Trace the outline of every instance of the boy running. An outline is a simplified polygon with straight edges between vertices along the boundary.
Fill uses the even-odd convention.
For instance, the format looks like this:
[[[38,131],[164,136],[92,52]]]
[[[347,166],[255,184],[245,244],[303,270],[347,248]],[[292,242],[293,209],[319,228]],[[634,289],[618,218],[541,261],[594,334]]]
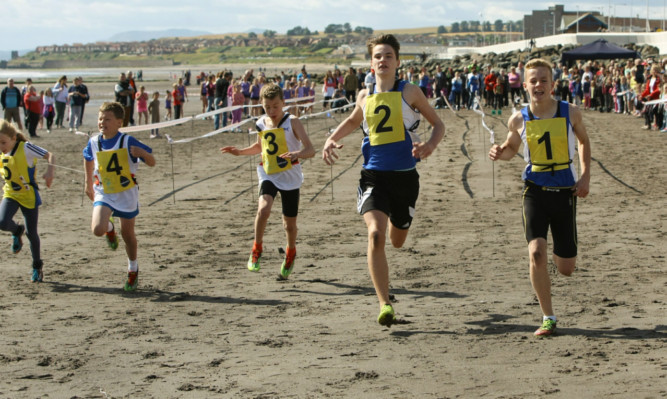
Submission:
[[[523,86],[530,97],[529,105],[512,115],[508,122],[509,132],[506,140],[501,146],[493,145],[488,153],[491,160],[510,160],[516,155],[522,142],[527,165],[522,175],[525,186],[523,192],[523,223],[529,254],[531,284],[538,298],[543,315],[543,324],[534,332],[537,337],[548,336],[555,332],[557,319],[553,311],[551,299],[551,285],[547,264],[547,233],[550,226],[554,245],[552,258],[559,272],[569,277],[575,269],[577,250],[576,213],[576,197],[586,197],[589,192],[591,148],[580,110],[574,105],[552,99],[551,94],[554,86],[551,65],[542,59],[533,59],[525,65],[525,79]],[[581,175],[578,181],[573,161],[577,140]]]
[[[85,192],[93,203],[91,230],[95,236],[106,235],[107,242],[111,249],[116,250],[119,245],[112,218],[120,217],[121,231],[128,258],[128,276],[124,287],[124,291],[134,291],[138,284],[137,242],[134,228],[136,217],[139,213],[138,186],[135,176],[140,160],[151,167],[155,165],[155,159],[151,153],[152,149],[129,135],[118,131],[123,126],[124,112],[123,106],[114,102],[106,102],[100,107],[98,121],[99,135],[91,137],[83,151],[85,173]]]
[[[296,253],[297,218],[301,186],[303,182],[303,176],[299,159],[311,158],[316,153],[300,120],[283,110],[285,105],[282,89],[277,85],[271,83],[263,86],[259,94],[261,103],[266,113],[257,120],[256,127],[258,134],[257,141],[249,147],[241,149],[231,146],[220,148],[221,153],[229,153],[236,156],[261,154],[261,161],[257,168],[259,183],[259,192],[258,209],[254,224],[254,243],[247,266],[250,271],[256,272],[260,270],[260,265],[264,233],[275,197],[280,192],[282,204],[283,224],[286,233],[287,245],[285,256],[280,272],[281,279],[287,279],[293,270]]]
[[[416,161],[430,156],[444,135],[445,127],[418,87],[396,79],[396,71],[399,66],[399,43],[393,35],[381,35],[368,41],[367,46],[371,59],[371,67],[375,74],[375,82],[360,91],[352,114],[342,122],[324,144],[322,155],[325,162],[331,166],[338,157],[335,150],[343,147],[338,141],[353,132],[363,121],[364,138],[362,142],[364,161],[359,184],[357,208],[364,218],[368,231],[368,248],[367,259],[370,275],[380,304],[379,325],[388,326],[395,322],[394,310],[389,298],[389,279],[388,264],[385,252],[386,233],[389,220],[389,237],[393,247],[400,248],[404,244],[414,215],[419,188],[419,176],[416,170]],[[412,130],[416,130],[421,113],[433,127],[430,139],[422,144]]]

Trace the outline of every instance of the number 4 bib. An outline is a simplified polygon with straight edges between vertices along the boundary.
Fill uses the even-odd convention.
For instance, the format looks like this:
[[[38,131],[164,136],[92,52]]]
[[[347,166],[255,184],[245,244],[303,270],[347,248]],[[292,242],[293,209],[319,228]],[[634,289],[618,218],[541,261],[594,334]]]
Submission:
[[[531,171],[536,172],[552,171],[566,169],[571,162],[568,149],[568,132],[566,118],[560,117],[548,119],[527,121],[526,126],[526,137],[530,155],[530,159],[532,166]]]
[[[104,193],[108,194],[119,193],[127,190],[135,186],[135,183],[130,168],[128,150],[124,148],[120,148],[115,150],[101,151],[97,151],[97,157],[99,168],[100,182],[103,187]]]
[[[285,136],[285,130],[282,128],[277,128],[275,129],[265,130],[260,132],[261,136],[262,160],[262,165],[265,171],[268,175],[288,170],[292,168],[292,164],[291,160],[279,157],[280,154],[283,154],[289,151]]]
[[[377,93],[367,96],[365,108],[365,118],[368,125],[370,146],[374,146],[398,142],[405,140],[405,129],[402,116],[402,92],[384,92],[382,93]]]

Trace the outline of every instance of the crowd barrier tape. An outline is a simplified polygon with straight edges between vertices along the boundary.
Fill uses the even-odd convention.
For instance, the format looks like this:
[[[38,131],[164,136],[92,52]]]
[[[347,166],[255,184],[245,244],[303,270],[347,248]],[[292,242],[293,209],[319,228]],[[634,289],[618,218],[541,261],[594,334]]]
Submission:
[[[189,122],[194,119],[192,117],[185,117],[174,120],[145,125],[140,125],[129,127],[123,127],[119,129],[122,133],[129,133],[149,130],[167,127],[174,126]]]
[[[649,101],[644,103],[644,105],[651,105],[665,103],[667,102],[667,98],[663,98],[665,99],[660,99]]]
[[[480,102],[480,97],[476,96],[474,100],[473,111],[481,115],[481,122],[483,127],[489,132],[490,136],[490,142],[492,145],[495,144],[495,135],[494,131],[487,126],[484,119],[485,115],[483,108]]]

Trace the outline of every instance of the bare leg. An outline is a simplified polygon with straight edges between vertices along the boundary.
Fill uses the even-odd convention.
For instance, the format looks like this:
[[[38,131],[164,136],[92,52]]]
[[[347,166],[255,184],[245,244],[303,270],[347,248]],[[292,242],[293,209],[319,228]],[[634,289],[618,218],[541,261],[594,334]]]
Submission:
[[[286,234],[287,242],[287,248],[296,248],[297,228],[297,217],[288,217],[283,215],[283,226],[285,230]]]
[[[529,242],[530,276],[531,283],[538,298],[543,315],[548,316],[554,315],[552,306],[551,295],[551,284],[547,266],[547,241],[542,238],[538,238]]]
[[[388,265],[385,252],[386,232],[388,220],[388,216],[382,212],[377,210],[373,210],[366,212],[363,216],[368,228],[368,245],[367,260],[370,275],[381,307],[386,304],[391,304],[389,297],[389,278]]]
[[[135,222],[136,218],[128,219],[120,218],[121,226],[121,232],[123,239],[125,243],[125,247],[128,259],[133,261],[137,259],[137,242],[135,232]]]
[[[274,199],[272,196],[265,194],[260,196],[258,202],[258,209],[255,220],[254,226],[255,242],[260,245],[263,241],[263,238],[266,226],[270,215],[271,209]]]
[[[94,235],[99,237],[104,235],[108,231],[109,221],[112,213],[112,209],[108,207],[104,206],[95,206],[92,214],[91,229]]]

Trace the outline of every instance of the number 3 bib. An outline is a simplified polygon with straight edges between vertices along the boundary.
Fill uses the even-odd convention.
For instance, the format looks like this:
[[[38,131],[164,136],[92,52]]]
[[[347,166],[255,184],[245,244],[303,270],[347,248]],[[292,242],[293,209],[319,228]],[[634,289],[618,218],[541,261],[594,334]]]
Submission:
[[[526,122],[526,138],[530,154],[530,159],[532,166],[531,171],[536,172],[553,171],[565,169],[569,167],[570,161],[568,150],[568,140],[567,136],[568,132],[566,118],[560,117],[541,120],[534,120]]]
[[[262,164],[265,172],[269,175],[288,170],[292,168],[292,160],[280,158],[279,155],[284,153],[289,152],[285,136],[285,130],[282,128],[277,128],[275,129],[265,130],[260,132],[261,136]]]
[[[127,190],[135,186],[135,183],[130,168],[128,152],[127,148],[120,148],[115,150],[101,151],[97,151],[97,157],[99,168],[100,182],[103,187],[104,193],[108,194],[119,193]]]
[[[373,146],[399,142],[405,140],[405,128],[403,123],[402,110],[402,92],[384,92],[382,93],[377,93],[367,96],[365,108],[365,117],[368,127],[370,145]]]

